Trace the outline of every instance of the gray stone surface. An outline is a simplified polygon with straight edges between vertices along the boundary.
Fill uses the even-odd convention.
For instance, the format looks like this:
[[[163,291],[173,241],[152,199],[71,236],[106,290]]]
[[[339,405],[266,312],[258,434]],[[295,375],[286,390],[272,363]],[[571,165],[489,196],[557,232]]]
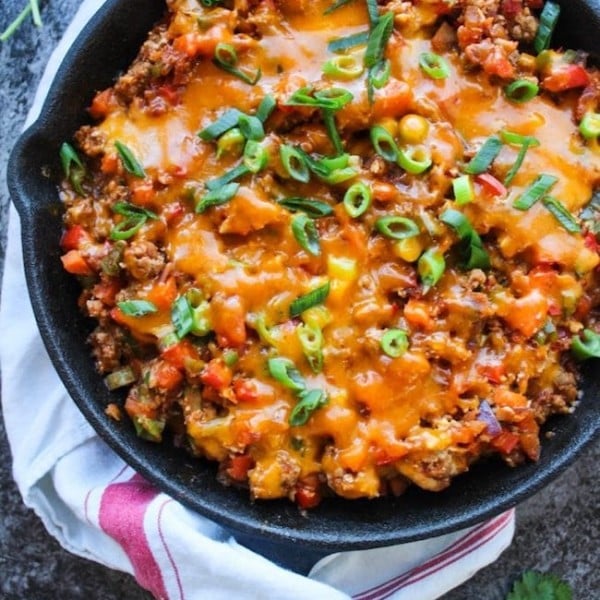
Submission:
[[[551,570],[573,584],[576,598],[600,598],[600,504],[600,488],[597,465],[600,460],[600,444],[595,444],[582,458],[554,483],[519,507],[517,534],[512,545],[495,564],[483,570],[468,582],[445,596],[445,600],[500,600],[504,598],[513,580],[525,569]],[[90,598],[141,600],[151,598],[128,576],[68,554],[47,534],[38,518],[24,506],[11,476],[10,456],[3,425],[0,420],[0,454],[5,458],[0,465],[0,598],[8,600],[74,600]],[[42,3],[45,26],[37,31],[27,22],[8,43],[0,45],[0,203],[1,210],[0,269],[4,258],[8,198],[5,177],[6,160],[20,130],[33,94],[50,53],[79,5],[80,0],[51,0]],[[25,1],[17,3],[5,0],[0,3],[0,31],[14,18]]]

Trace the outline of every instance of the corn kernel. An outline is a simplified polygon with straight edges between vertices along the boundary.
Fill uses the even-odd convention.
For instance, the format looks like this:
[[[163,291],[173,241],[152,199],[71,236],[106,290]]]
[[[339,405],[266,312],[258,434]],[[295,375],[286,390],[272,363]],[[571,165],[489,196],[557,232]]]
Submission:
[[[398,124],[396,120],[390,117],[385,117],[377,124],[383,128],[394,137],[398,134]]]
[[[393,250],[396,256],[407,262],[415,262],[419,257],[424,247],[418,237],[412,237],[410,238],[403,239],[394,243]]]
[[[417,144],[423,142],[429,131],[429,123],[423,116],[416,114],[407,114],[399,121],[398,130],[401,140],[409,144]]]
[[[302,319],[307,325],[321,329],[323,329],[333,320],[330,312],[324,305],[317,305],[306,310],[302,315]]]
[[[330,278],[346,281],[354,281],[357,277],[358,273],[356,260],[346,257],[328,256],[327,260],[328,266],[328,274]]]

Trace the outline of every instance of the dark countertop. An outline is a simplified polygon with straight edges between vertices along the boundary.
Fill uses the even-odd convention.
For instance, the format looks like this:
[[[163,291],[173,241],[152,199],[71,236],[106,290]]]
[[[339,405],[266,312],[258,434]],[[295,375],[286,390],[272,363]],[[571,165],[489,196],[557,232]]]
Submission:
[[[600,550],[600,480],[597,475],[597,466],[600,461],[600,444],[596,443],[556,481],[517,509],[517,532],[513,544],[496,563],[484,569],[468,582],[445,596],[444,600],[503,600],[512,582],[524,569],[551,571],[569,581],[575,589],[575,598],[596,598],[600,587],[600,571],[597,567]],[[0,467],[0,597],[9,600],[41,600],[102,598],[106,600],[141,600],[151,598],[131,577],[74,556],[64,550],[47,534],[38,518],[24,506],[12,478],[7,444],[3,424],[0,419],[0,451],[5,458]],[[0,44],[0,161],[0,270],[4,262],[8,200],[6,186],[6,164],[9,153],[18,135],[48,57],[80,4],[80,0],[49,0],[42,3],[43,30],[36,30],[28,20],[8,43]],[[27,1],[0,3],[0,31],[4,29]]]

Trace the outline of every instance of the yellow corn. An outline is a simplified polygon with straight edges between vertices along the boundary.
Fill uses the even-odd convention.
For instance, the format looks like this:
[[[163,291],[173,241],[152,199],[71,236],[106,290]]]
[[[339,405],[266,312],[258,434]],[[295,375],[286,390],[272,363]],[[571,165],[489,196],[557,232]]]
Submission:
[[[418,237],[411,237],[395,242],[393,248],[394,254],[399,258],[407,262],[413,262],[417,261],[423,250],[423,246]]]

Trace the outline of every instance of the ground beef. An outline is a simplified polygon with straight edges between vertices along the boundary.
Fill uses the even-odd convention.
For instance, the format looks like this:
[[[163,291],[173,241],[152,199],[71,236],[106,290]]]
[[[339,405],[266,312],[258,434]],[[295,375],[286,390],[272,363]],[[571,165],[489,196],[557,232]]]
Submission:
[[[124,250],[123,259],[123,267],[136,279],[142,281],[154,278],[161,272],[165,264],[165,259],[164,255],[157,247],[154,243],[144,240],[136,241],[135,240]]]

